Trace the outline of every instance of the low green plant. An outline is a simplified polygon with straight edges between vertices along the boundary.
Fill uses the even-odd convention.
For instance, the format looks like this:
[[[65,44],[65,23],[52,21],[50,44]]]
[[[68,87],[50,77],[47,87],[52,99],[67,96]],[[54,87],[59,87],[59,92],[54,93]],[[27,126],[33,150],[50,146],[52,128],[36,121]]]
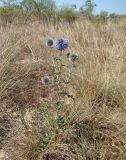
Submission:
[[[48,146],[51,136],[47,134],[46,136],[41,139],[40,140],[36,149],[35,154],[36,156],[43,152]]]

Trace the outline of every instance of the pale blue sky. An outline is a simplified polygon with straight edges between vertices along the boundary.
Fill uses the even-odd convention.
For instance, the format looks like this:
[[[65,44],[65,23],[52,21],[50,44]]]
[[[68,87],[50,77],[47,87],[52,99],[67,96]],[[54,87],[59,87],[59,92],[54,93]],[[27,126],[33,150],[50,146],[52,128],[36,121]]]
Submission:
[[[95,14],[101,13],[100,12],[101,10],[108,11],[110,13],[114,13],[112,12],[120,14],[126,14],[126,0],[94,0],[94,1],[97,6],[95,9]],[[78,8],[85,3],[85,0],[56,0],[56,4],[59,6],[64,4],[65,5],[76,4]]]

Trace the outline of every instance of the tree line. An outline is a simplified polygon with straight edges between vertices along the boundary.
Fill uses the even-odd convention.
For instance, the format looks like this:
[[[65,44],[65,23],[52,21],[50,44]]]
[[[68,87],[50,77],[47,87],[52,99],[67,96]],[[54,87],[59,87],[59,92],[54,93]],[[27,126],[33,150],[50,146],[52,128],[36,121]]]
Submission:
[[[72,22],[81,17],[82,18],[92,21],[105,22],[109,19],[115,21],[120,17],[114,13],[113,13],[109,15],[107,11],[100,11],[102,12],[98,15],[94,15],[94,10],[96,6],[96,4],[92,1],[94,0],[86,0],[83,6],[81,6],[78,10],[76,4],[74,4],[68,7],[68,6],[57,7],[55,1],[53,0],[24,0],[20,1],[14,0],[0,0],[1,4],[0,11],[0,18],[1,22],[6,23],[4,24],[15,22],[19,23],[32,21],[36,20],[41,21],[51,21],[55,22],[60,21],[65,21]]]

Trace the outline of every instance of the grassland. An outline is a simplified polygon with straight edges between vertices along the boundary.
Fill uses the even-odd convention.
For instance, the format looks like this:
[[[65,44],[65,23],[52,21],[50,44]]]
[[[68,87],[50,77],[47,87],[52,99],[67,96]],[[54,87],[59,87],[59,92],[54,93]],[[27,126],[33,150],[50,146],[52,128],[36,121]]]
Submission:
[[[44,24],[35,22],[31,24],[15,25],[16,24],[9,25],[5,28],[1,26],[0,30],[0,160],[126,160],[126,32],[125,19],[123,22],[115,23],[108,22],[104,24],[92,24],[91,22],[79,20],[71,24],[67,23],[51,24]],[[70,93],[75,97],[75,103],[72,102],[70,98],[67,97],[60,113],[64,120],[69,119],[70,123],[65,126],[66,127],[64,131],[58,126],[55,120],[56,113],[55,104],[55,97],[53,97],[53,90],[55,86],[50,89],[48,86],[42,85],[40,80],[43,75],[47,74],[51,76],[52,72],[51,64],[52,65],[51,57],[60,54],[46,46],[46,40],[50,37],[59,37],[64,36],[69,39],[70,46],[63,54],[64,63],[67,63],[66,53],[70,51],[77,53],[79,57],[73,72],[72,73],[71,81],[68,88]],[[51,103],[47,105],[49,99]]]

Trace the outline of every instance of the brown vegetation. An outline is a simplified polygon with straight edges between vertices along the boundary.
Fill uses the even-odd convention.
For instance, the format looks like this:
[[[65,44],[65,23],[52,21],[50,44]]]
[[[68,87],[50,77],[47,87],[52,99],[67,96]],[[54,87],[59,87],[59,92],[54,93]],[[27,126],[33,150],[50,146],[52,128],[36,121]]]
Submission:
[[[126,53],[126,30],[124,21],[117,23],[95,24],[91,22],[79,20],[71,24],[65,23],[61,23],[53,25],[51,24],[44,25],[40,23],[35,22],[31,24],[15,25],[13,24],[5,28],[1,27],[0,30],[0,142],[0,159],[3,160],[9,159],[14,160],[75,160],[126,160]],[[43,86],[41,83],[41,77],[46,74],[51,76],[52,72],[51,63],[51,57],[59,54],[57,51],[53,50],[46,46],[46,39],[49,37],[57,37],[62,36],[68,37],[70,44],[68,51],[76,51],[80,57],[72,74],[71,84],[69,88],[70,93],[74,95],[77,102],[73,103],[66,99],[66,103],[60,113],[63,118],[62,120],[69,120],[69,123],[65,126],[65,130],[63,132],[57,125],[55,119],[56,112],[55,109],[52,95],[48,86]],[[52,103],[48,105],[46,100],[50,99]],[[66,61],[66,50],[64,56],[64,61]]]

